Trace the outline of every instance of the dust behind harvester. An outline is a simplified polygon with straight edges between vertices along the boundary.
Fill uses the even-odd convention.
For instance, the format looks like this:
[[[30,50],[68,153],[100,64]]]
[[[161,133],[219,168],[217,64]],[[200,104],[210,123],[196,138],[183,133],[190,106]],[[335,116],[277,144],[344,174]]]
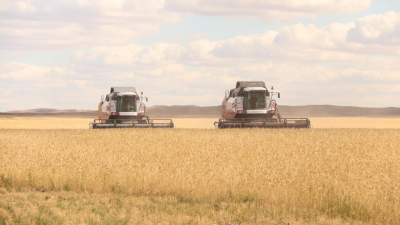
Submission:
[[[281,118],[278,109],[278,105],[273,96],[280,98],[280,92],[274,92],[272,86],[270,91],[266,87],[265,83],[261,81],[238,81],[235,88],[225,92],[225,96],[222,103],[222,117],[219,121],[214,123],[216,128],[249,128],[253,127],[264,128],[310,128],[310,120],[307,118]]]
[[[109,128],[173,128],[174,125],[171,119],[150,119],[147,115],[144,100],[147,102],[148,98],[143,95],[143,91],[140,96],[139,96],[134,87],[112,87],[109,94],[104,98],[103,95],[98,107],[98,119],[95,119],[93,123],[90,123],[90,129]]]

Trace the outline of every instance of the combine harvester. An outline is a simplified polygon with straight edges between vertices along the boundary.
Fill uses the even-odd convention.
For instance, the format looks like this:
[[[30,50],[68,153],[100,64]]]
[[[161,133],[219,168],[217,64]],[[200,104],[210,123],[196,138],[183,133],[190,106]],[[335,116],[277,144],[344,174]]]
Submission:
[[[231,89],[230,91],[225,91],[225,97],[222,103],[222,117],[219,121],[214,123],[215,128],[310,128],[310,120],[307,118],[281,118],[276,100],[272,97],[276,95],[280,98],[280,92],[273,92],[273,85],[270,92],[263,81],[238,81],[235,89]]]
[[[110,94],[101,97],[101,101],[98,107],[98,119],[95,119],[94,122],[89,124],[89,129],[110,128],[175,128],[172,119],[150,119],[146,114],[146,107],[143,100],[149,101],[147,97],[143,96],[143,91],[139,97],[134,87],[111,87]]]

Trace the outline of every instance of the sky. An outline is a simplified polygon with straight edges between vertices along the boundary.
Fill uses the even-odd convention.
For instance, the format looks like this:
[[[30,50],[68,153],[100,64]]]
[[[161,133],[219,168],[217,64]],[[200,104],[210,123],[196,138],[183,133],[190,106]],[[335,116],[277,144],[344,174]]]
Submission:
[[[147,105],[184,105],[213,106],[221,104],[225,90],[232,89],[238,80],[251,80],[264,81],[268,88],[272,86],[282,94],[277,104],[288,105],[329,105],[375,107],[400,107],[400,0],[168,0],[59,0],[0,0],[0,112],[40,108],[96,110],[102,95],[106,95],[113,86],[133,86],[149,98]]]

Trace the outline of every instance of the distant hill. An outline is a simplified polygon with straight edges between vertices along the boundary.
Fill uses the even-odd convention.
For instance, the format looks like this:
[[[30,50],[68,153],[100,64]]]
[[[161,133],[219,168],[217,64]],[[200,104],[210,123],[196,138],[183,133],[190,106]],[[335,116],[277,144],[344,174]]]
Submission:
[[[92,118],[97,117],[97,109],[96,111],[92,110],[74,110],[76,109],[68,110],[61,110],[46,108],[37,108],[39,109],[18,110],[8,111],[4,113],[0,113],[0,117],[88,117]]]
[[[152,117],[157,118],[216,118],[220,117],[221,113],[221,106],[210,106],[206,107],[192,106],[158,106],[154,107],[148,107],[147,111],[149,116],[152,118]]]
[[[400,117],[400,108],[389,107],[387,108],[375,108],[357,107],[343,106],[321,105],[295,106],[291,106],[279,105],[279,111],[283,117]],[[159,118],[163,117],[170,118],[188,117],[197,118],[219,118],[221,115],[221,106],[211,106],[207,107],[191,106],[158,106],[154,108],[149,107],[148,112],[149,116]]]
[[[374,108],[360,107],[344,106],[322,105],[294,106],[289,106],[279,105],[279,111],[283,117],[400,117],[400,108],[389,107],[387,108]],[[210,106],[206,107],[192,106],[162,106],[158,105],[156,106],[148,107],[148,115],[152,118],[219,118],[221,115],[221,106]],[[61,110],[40,108],[40,109],[19,110],[0,113],[0,116],[4,117],[31,116],[41,116],[64,117],[84,117],[97,118],[97,110]]]
[[[279,110],[283,117],[400,117],[400,108],[389,107],[385,108],[372,108],[364,107],[344,106],[322,105],[310,105],[306,106],[279,106]]]
[[[73,109],[67,110],[61,110],[46,108],[40,108],[36,109],[20,110],[16,110],[5,112],[8,113],[14,114],[25,113],[76,113],[89,112],[93,112],[93,110],[77,110]]]

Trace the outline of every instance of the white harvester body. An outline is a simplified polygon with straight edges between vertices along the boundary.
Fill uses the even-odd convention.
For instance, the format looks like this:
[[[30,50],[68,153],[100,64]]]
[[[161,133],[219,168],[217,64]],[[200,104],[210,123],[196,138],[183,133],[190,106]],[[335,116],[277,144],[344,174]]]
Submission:
[[[224,104],[225,110],[230,115],[225,115],[226,118],[237,117],[236,114],[253,114],[264,115],[271,114],[271,115],[275,113],[275,109],[269,103],[269,96],[266,96],[268,92],[266,88],[260,87],[249,87],[243,89],[244,95],[242,96],[237,95],[230,97],[226,96],[223,101],[226,101],[226,104]],[[250,104],[244,109],[247,100],[249,101],[247,96],[251,96],[253,93],[262,93],[261,96],[258,94],[257,95],[261,98],[260,101],[254,101],[251,106]],[[264,94],[262,94],[265,93],[265,97]]]
[[[139,95],[134,87],[112,87],[109,94],[101,97],[101,101],[98,106],[98,119],[95,119],[93,123],[90,123],[90,129],[103,128],[137,128],[141,127],[164,128],[173,128],[174,126],[171,119],[149,119],[146,112],[146,107],[144,100],[148,101],[148,97],[144,96],[142,91],[140,97]]]
[[[145,100],[149,99],[142,94],[139,96],[136,92],[135,88],[131,87],[125,87],[123,88],[112,88],[110,92],[106,97],[102,96],[101,101],[98,108],[99,115],[99,119],[116,119],[133,118],[138,119],[142,118],[146,116],[146,107],[144,101]]]
[[[238,81],[235,89],[225,91],[225,96],[222,102],[222,118],[214,124],[216,128],[253,127],[261,127],[268,128],[272,127],[276,128],[285,127],[310,127],[310,121],[306,118],[298,118],[282,119],[278,110],[278,105],[273,96],[280,98],[280,92],[274,92],[272,86],[270,92],[263,81]]]
[[[275,116],[279,117],[279,115],[276,102],[273,98],[274,95],[278,95],[278,99],[280,96],[280,92],[270,92],[265,86],[264,82],[258,81],[254,81],[250,82],[238,81],[236,87],[237,88],[225,92],[225,97],[222,103],[222,119],[245,118],[271,118]]]

